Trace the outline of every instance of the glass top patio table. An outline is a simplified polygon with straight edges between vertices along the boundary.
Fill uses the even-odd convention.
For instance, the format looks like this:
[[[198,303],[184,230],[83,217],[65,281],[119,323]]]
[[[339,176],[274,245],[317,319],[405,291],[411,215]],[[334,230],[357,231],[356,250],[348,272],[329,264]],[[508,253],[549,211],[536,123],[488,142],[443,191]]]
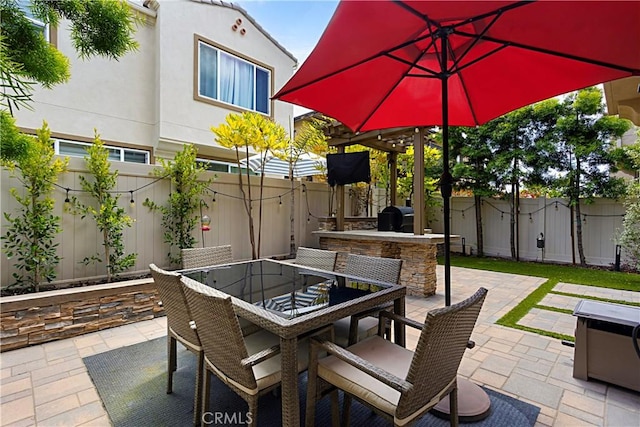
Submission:
[[[178,271],[183,275],[214,288],[240,300],[247,302],[286,319],[302,316],[329,307],[372,294],[398,285],[331,271],[326,271],[288,262],[265,259],[257,260],[183,270]]]
[[[406,288],[401,285],[373,280],[333,271],[327,271],[279,260],[261,259],[178,271],[183,276],[214,288],[231,296],[235,311],[238,316],[279,336],[280,340],[282,381],[282,425],[299,427],[300,417],[298,393],[297,348],[299,339],[340,319],[345,318],[393,303],[393,311],[404,317]],[[404,327],[396,325],[393,338],[400,346],[405,344]]]

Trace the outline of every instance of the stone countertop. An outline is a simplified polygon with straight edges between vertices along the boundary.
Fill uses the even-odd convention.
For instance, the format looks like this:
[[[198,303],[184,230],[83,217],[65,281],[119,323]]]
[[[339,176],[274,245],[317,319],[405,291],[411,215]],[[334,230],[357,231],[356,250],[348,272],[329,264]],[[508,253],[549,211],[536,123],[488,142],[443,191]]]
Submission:
[[[315,236],[333,238],[359,240],[372,240],[394,242],[404,242],[416,244],[435,244],[444,243],[444,234],[433,234],[415,235],[411,233],[403,233],[391,231],[363,230],[337,231],[332,231],[318,230],[312,232]],[[460,235],[452,235],[450,240],[455,241],[460,239]]]

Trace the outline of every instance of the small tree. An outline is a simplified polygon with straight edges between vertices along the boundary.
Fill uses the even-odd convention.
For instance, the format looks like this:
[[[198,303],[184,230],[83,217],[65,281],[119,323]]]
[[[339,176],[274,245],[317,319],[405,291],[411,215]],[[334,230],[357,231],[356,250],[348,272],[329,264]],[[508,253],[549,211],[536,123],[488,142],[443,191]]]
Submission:
[[[555,128],[557,140],[557,152],[551,155],[560,178],[555,179],[555,186],[568,198],[574,216],[579,259],[581,265],[586,265],[582,238],[583,234],[581,208],[583,203],[590,203],[594,197],[616,198],[624,194],[625,190],[622,179],[610,176],[610,171],[615,171],[615,160],[610,148],[613,138],[620,137],[629,128],[628,121],[603,114],[602,94],[599,88],[586,88],[570,95],[562,102],[562,114],[557,120]]]
[[[440,204],[440,198],[435,196],[440,175],[442,171],[441,160],[441,152],[436,148],[424,147],[424,188],[425,192],[424,203],[424,209],[426,216],[426,224],[430,225],[430,220],[428,216],[429,208]],[[414,147],[410,145],[405,153],[398,155],[398,197],[405,198],[411,199],[414,192],[414,184],[415,168]]]
[[[275,153],[280,157],[289,162],[289,177],[291,189],[290,222],[290,257],[294,256],[296,251],[295,238],[295,203],[294,180],[293,172],[295,166],[303,154],[310,152],[315,153],[322,152],[326,152],[326,137],[323,130],[327,124],[327,120],[323,118],[312,118],[311,120],[303,122],[300,131],[297,132],[293,140],[289,145],[284,153]]]
[[[15,188],[11,188],[10,192],[20,205],[19,214],[15,217],[5,211],[4,215],[9,224],[7,231],[2,238],[7,257],[16,259],[14,266],[19,270],[12,275],[16,281],[13,285],[37,292],[44,281],[51,282],[56,276],[56,267],[61,259],[57,251],[58,243],[53,242],[60,229],[60,217],[53,215],[54,202],[51,193],[60,173],[66,171],[67,160],[56,159],[53,150],[48,126],[45,122],[42,128],[37,131],[37,138],[25,137],[23,148],[27,149],[15,161],[3,161],[3,165],[8,167],[13,175],[18,169],[25,191],[23,195]]]
[[[118,204],[120,194],[114,194],[112,189],[116,188],[118,171],[110,171],[109,153],[96,131],[93,145],[87,148],[88,157],[85,157],[88,171],[92,174],[91,181],[83,176],[79,177],[82,189],[89,194],[95,201],[98,206],[91,206],[80,203],[74,196],[72,203],[74,213],[80,214],[83,218],[88,215],[94,219],[98,229],[102,234],[104,251],[102,258],[97,254],[87,257],[82,261],[86,264],[97,262],[104,262],[107,269],[107,281],[109,282],[120,273],[133,266],[137,257],[135,253],[125,254],[123,238],[123,231],[125,227],[131,227],[133,221]]]
[[[171,246],[168,255],[170,263],[175,266],[181,265],[181,249],[193,248],[196,242],[193,232],[199,220],[196,214],[200,207],[201,200],[200,196],[205,193],[212,180],[198,181],[199,176],[205,169],[196,163],[197,149],[192,145],[185,145],[182,151],[177,153],[173,161],[159,159],[162,167],[154,170],[155,176],[170,177],[173,190],[170,194],[166,205],[160,205],[148,199],[144,200],[143,205],[154,211],[162,212],[162,225],[164,230],[163,241]]]
[[[246,112],[241,115],[231,113],[226,118],[226,122],[211,128],[216,137],[216,141],[221,145],[235,150],[238,169],[239,186],[242,194],[245,210],[248,216],[249,236],[252,249],[252,259],[259,259],[261,240],[264,176],[264,169],[270,154],[284,151],[288,144],[288,138],[285,129],[280,125],[270,120],[262,114]],[[249,169],[242,167],[241,161],[244,157],[248,158],[253,151],[263,154],[260,170],[258,227],[257,236],[254,225],[252,189]],[[243,168],[246,174],[246,185],[242,177]]]
[[[619,241],[621,245],[625,250],[632,266],[636,270],[640,269],[640,180],[637,178],[629,183],[627,191],[627,196],[624,203],[626,208],[623,224],[624,229],[620,234]],[[624,148],[626,153],[635,170],[640,170],[640,143],[636,142],[634,145]]]
[[[483,236],[482,203],[483,197],[492,197],[496,192],[494,174],[490,164],[493,154],[490,147],[491,125],[487,124],[476,128],[462,128],[458,127],[450,129],[451,135],[450,139],[452,155],[460,157],[465,160],[455,164],[452,171],[458,189],[470,190],[473,194],[474,198],[476,229],[477,255],[480,257],[484,256]]]

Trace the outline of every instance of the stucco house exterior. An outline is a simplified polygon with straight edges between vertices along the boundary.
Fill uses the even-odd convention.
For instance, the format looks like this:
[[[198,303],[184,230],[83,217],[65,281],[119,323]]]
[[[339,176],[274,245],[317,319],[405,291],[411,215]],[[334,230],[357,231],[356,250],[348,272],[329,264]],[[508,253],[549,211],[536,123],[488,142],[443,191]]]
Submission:
[[[156,157],[172,158],[187,143],[196,144],[199,158],[221,162],[211,169],[225,171],[224,163],[235,160],[235,153],[216,144],[210,127],[219,125],[230,112],[256,111],[269,116],[289,130],[293,119],[293,105],[269,99],[291,76],[298,61],[239,6],[217,0],[140,0],[128,4],[144,19],[135,32],[140,50],[129,53],[117,61],[100,58],[79,59],[71,43],[68,27],[64,21],[56,28],[48,30],[50,39],[71,61],[71,77],[68,83],[58,85],[51,90],[35,89],[33,111],[22,109],[15,113],[18,126],[27,133],[34,133],[44,120],[48,122],[59,154],[85,156],[83,144],[92,142],[95,128],[107,146],[113,147],[113,159],[139,163],[155,164]]]

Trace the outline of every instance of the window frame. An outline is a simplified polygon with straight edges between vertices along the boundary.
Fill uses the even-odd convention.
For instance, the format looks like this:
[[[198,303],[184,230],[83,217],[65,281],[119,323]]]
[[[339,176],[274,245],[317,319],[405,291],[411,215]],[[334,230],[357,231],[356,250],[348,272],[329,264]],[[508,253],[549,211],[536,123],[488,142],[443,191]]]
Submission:
[[[109,150],[115,150],[119,151],[119,160],[109,158],[109,161],[117,161],[125,163],[143,165],[141,164],[150,165],[151,163],[151,151],[143,149],[126,147],[108,144],[104,144],[103,146]],[[79,155],[64,153],[60,153],[60,143],[70,144],[78,146],[87,147],[92,145],[92,142],[79,141],[62,138],[52,137],[51,138],[54,144],[54,150],[56,155],[80,158],[85,157]],[[125,152],[137,153],[141,153],[145,155],[145,163],[129,161],[125,159]]]
[[[197,34],[194,34],[194,62],[193,85],[193,96],[195,100],[239,112],[249,111],[264,115],[273,118],[273,109],[274,105],[271,97],[274,86],[274,68],[252,58],[230,49]],[[204,45],[219,52],[223,53],[248,64],[252,66],[254,79],[253,98],[254,108],[247,108],[226,102],[220,99],[220,84],[219,73],[216,79],[216,93],[217,99],[209,97],[200,93],[200,46]],[[262,112],[255,109],[257,104],[257,86],[256,69],[260,69],[268,74],[267,83],[268,81],[267,96],[267,113]],[[217,70],[220,66],[220,56],[218,52]]]
[[[57,40],[55,40],[53,28],[52,26],[34,17],[31,8],[32,3],[31,0],[25,0],[26,5],[23,5],[20,1],[16,2],[17,7],[25,13],[25,18],[30,21],[33,26],[40,28],[46,41],[51,44],[56,45]]]

